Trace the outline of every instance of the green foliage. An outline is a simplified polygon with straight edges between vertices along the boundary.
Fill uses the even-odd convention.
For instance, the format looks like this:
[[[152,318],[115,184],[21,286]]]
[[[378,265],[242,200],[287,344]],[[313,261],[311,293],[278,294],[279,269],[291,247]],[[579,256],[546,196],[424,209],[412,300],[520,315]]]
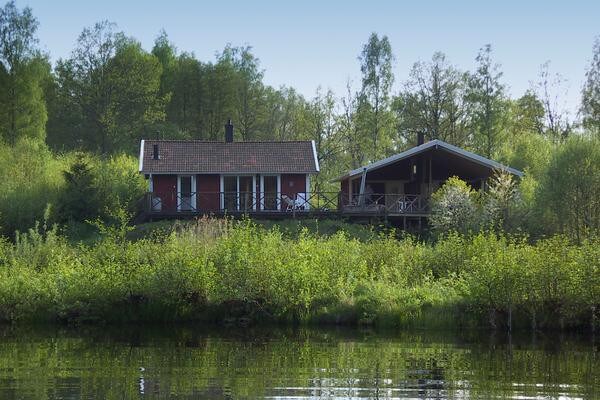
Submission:
[[[464,234],[477,229],[480,223],[479,216],[479,195],[468,184],[456,177],[451,177],[445,182],[443,186],[434,193],[431,198],[431,210],[430,223],[434,231],[441,233],[446,233],[455,230]]]
[[[493,62],[491,45],[488,44],[482,48],[476,58],[477,68],[475,72],[469,76],[467,88],[466,97],[472,120],[472,125],[474,129],[475,143],[478,153],[490,158],[496,153],[502,140],[502,135],[505,131],[506,117],[505,87],[500,80],[502,76],[499,65]]]
[[[75,159],[67,171],[64,171],[65,185],[59,203],[59,215],[67,220],[76,221],[84,221],[98,214],[98,203],[97,190],[94,180],[94,175],[89,162],[83,154],[80,153],[75,155]]]
[[[503,170],[497,170],[488,181],[488,189],[483,196],[483,214],[486,225],[490,228],[505,232],[515,232],[521,228],[527,211],[521,196],[519,185],[516,178],[510,172]]]
[[[28,138],[40,140],[45,139],[45,126],[47,118],[44,91],[45,84],[50,78],[50,66],[46,57],[40,54],[37,48],[37,41],[36,34],[38,22],[33,15],[31,9],[27,7],[20,11],[16,7],[14,1],[9,1],[0,11],[0,140],[14,145],[20,138]]]
[[[600,37],[597,37],[593,46],[593,57],[586,72],[586,79],[582,93],[582,105],[581,110],[583,114],[583,123],[586,128],[600,137]]]
[[[589,233],[597,232],[600,228],[600,139],[573,137],[569,140],[554,153],[552,158],[540,185],[538,196],[538,210],[547,212],[548,228],[565,232],[579,240],[583,239]]]
[[[398,240],[387,234],[363,242],[350,238],[342,232],[329,236],[314,235],[305,231],[297,238],[286,237],[277,227],[268,230],[249,222],[205,219],[133,241],[127,240],[127,214],[117,212],[114,225],[100,224],[102,237],[91,245],[71,244],[53,228],[38,226],[18,236],[14,244],[0,240],[0,318],[7,320],[104,320],[108,321],[221,320],[239,319],[304,322],[360,323],[401,326],[451,327],[460,324],[514,328],[588,327],[596,325],[599,293],[597,240],[575,245],[564,237],[555,237],[532,244],[520,239],[484,233],[469,237],[453,233],[432,244],[425,244],[410,238]]]
[[[20,139],[15,146],[0,145],[0,213],[2,233],[13,236],[16,230],[25,231],[29,228],[34,226],[35,221],[42,221],[45,210],[50,205],[53,209],[56,205],[64,184],[62,172],[67,160],[63,157],[53,157],[45,145],[36,140],[28,139]]]

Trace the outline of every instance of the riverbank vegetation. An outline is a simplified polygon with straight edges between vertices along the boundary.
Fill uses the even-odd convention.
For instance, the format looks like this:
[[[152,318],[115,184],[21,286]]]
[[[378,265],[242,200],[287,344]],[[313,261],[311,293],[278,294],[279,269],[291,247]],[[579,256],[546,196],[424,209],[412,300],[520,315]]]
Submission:
[[[376,235],[365,241],[350,238],[342,232],[331,235],[301,234],[299,238],[289,238],[276,228],[266,229],[249,222],[206,219],[165,235],[157,234],[133,241],[125,239],[129,227],[118,228],[101,225],[102,239],[93,245],[71,244],[52,229],[19,235],[15,243],[4,240],[0,248],[0,319],[7,321],[163,321],[196,320],[241,324],[268,321],[303,323],[372,324],[408,327],[490,327],[502,329],[596,328],[600,296],[600,241],[588,238],[577,245],[565,236],[556,236],[530,244],[523,238],[485,232],[470,236],[449,234],[429,245],[407,236],[399,239],[392,234]]]

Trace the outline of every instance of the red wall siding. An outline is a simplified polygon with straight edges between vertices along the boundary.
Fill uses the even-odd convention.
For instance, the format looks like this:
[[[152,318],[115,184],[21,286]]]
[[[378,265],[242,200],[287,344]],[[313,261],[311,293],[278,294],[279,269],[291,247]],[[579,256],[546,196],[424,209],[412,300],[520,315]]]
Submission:
[[[177,183],[177,179],[176,175],[153,175],[153,191],[156,195],[162,199],[162,211],[176,211],[177,203],[176,199]]]
[[[212,174],[202,174],[197,176],[197,182],[196,186],[197,192],[197,208],[201,211],[216,211],[220,210],[220,175]]]
[[[281,193],[295,199],[297,193],[306,193],[306,174],[281,174]]]

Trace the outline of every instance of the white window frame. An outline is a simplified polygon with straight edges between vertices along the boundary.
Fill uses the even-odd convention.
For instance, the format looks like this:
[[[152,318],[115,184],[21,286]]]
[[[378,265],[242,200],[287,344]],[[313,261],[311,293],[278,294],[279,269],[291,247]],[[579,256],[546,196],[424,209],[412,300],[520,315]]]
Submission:
[[[227,176],[232,176],[236,177],[236,211],[240,211],[240,177],[252,177],[252,185],[253,201],[252,210],[256,212],[256,179],[256,175],[252,174],[221,174],[220,179],[220,206],[221,210],[224,210],[224,194],[225,196],[224,188],[224,178]]]
[[[196,200],[196,175],[190,174],[183,174],[181,175],[177,175],[177,212],[181,211],[181,177],[191,177],[191,193],[192,191],[191,200],[192,210],[188,211],[197,211]]]
[[[264,195],[264,177],[273,177],[273,176],[277,178],[276,183],[276,210],[279,211],[281,210],[281,174],[260,174],[260,210],[265,212]],[[266,210],[269,211],[271,210]]]

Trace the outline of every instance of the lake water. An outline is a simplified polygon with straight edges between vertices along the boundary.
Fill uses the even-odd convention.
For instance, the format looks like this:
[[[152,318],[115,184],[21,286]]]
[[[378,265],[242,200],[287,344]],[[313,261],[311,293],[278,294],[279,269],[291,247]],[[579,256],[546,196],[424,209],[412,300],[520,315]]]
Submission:
[[[600,355],[597,342],[591,336],[574,336],[557,334],[514,336],[486,332],[464,333],[378,331],[353,329],[207,328],[195,326],[168,327],[67,328],[0,327],[0,399],[127,399],[131,398],[226,399],[262,398],[300,399],[304,398],[439,399],[451,398],[600,399]]]

